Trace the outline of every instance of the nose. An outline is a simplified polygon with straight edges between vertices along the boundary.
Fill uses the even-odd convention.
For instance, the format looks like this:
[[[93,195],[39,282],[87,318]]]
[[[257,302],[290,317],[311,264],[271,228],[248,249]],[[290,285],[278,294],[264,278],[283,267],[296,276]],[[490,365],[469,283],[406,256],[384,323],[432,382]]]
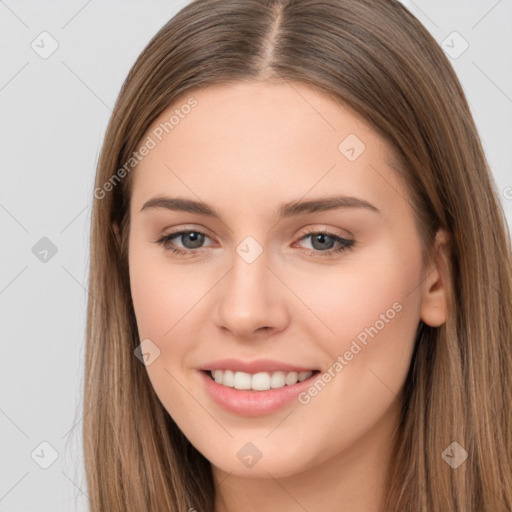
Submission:
[[[217,290],[218,298],[215,309],[214,320],[221,329],[229,331],[235,338],[250,338],[256,336],[268,336],[284,329],[289,320],[286,302],[285,288],[281,281],[276,277],[275,272],[269,269],[267,260],[264,253],[250,264],[237,254],[234,255],[232,268],[221,282]]]

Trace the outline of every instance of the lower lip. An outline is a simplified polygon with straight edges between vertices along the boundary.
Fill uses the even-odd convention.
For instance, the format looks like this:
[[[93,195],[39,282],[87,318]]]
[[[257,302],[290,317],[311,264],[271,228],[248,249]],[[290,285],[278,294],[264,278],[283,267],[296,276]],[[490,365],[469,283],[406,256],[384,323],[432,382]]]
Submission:
[[[294,401],[300,393],[306,390],[318,376],[318,372],[313,373],[313,375],[307,379],[290,386],[286,385],[281,388],[271,389],[264,391],[239,390],[219,384],[211,378],[209,372],[199,371],[206,387],[207,392],[212,400],[226,410],[235,414],[254,417],[273,413],[288,404]]]

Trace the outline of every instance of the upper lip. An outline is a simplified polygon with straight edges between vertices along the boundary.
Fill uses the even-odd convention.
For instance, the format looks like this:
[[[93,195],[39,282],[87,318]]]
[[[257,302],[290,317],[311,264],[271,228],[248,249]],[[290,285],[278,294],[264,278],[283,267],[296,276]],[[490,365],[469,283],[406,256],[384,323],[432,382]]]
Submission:
[[[224,370],[241,371],[247,373],[270,372],[282,370],[289,372],[293,371],[297,372],[316,371],[312,367],[308,367],[267,359],[261,359],[246,361],[232,358],[230,359],[223,359],[210,362],[200,367],[200,370]]]

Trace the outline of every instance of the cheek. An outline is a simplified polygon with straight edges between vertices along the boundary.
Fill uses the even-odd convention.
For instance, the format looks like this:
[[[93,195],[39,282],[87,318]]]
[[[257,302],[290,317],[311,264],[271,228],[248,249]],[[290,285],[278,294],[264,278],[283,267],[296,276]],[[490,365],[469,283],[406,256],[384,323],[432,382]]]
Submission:
[[[292,270],[281,273],[284,281],[290,284],[294,292],[310,311],[303,315],[298,315],[292,320],[304,323],[302,327],[315,324],[315,318],[322,321],[321,330],[317,330],[316,340],[320,336],[328,342],[333,349],[340,349],[361,333],[360,339],[364,342],[366,329],[374,333],[376,327],[379,333],[405,330],[410,333],[419,320],[419,290],[418,286],[421,262],[415,251],[404,252],[404,247],[398,244],[385,246],[383,244],[366,253],[363,257],[350,255],[336,266],[318,266],[313,272],[302,269],[298,271]],[[316,338],[311,331],[312,339]]]
[[[188,355],[197,344],[200,336],[193,333],[201,323],[196,321],[198,308],[194,307],[206,292],[208,287],[203,290],[194,285],[192,277],[183,266],[174,266],[151,255],[135,247],[130,258],[130,282],[132,297],[140,340],[151,339],[153,353],[158,354],[146,368],[152,387],[169,414],[178,421],[179,426],[187,431],[190,427],[180,421],[187,418],[190,406],[190,396],[183,390],[188,387],[184,372]]]
[[[395,411],[399,401],[399,397],[409,369],[419,317],[417,299],[414,294],[410,295],[406,280],[399,280],[390,275],[377,281],[364,279],[358,280],[355,275],[342,281],[347,284],[346,293],[334,290],[331,297],[325,296],[313,306],[323,315],[328,307],[333,313],[321,317],[335,334],[330,334],[324,327],[321,331],[310,329],[311,322],[304,321],[299,327],[302,332],[309,329],[307,337],[315,340],[316,347],[328,355],[320,376],[300,398],[302,410],[298,436],[308,439],[308,432],[319,431],[327,439],[338,439],[337,448],[343,449],[389,417],[390,411]],[[324,446],[319,442],[323,448],[314,455],[317,462],[331,456],[333,445]],[[317,419],[330,415],[329,425],[320,426]],[[364,282],[368,287],[357,287]]]
[[[162,340],[167,336],[171,336],[173,330],[179,328],[180,324],[185,321],[194,306],[208,291],[208,284],[199,278],[185,265],[174,265],[165,258],[165,254],[155,256],[154,249],[147,250],[134,247],[130,257],[130,283],[133,303],[140,335],[157,340]]]
[[[361,403],[376,403],[377,408],[392,400],[399,392],[405,380],[410,364],[416,332],[420,317],[420,296],[418,286],[421,261],[416,252],[404,252],[403,245],[394,249],[391,245],[370,255],[364,260],[347,260],[335,271],[315,272],[315,277],[304,281],[295,280],[294,290],[314,313],[297,317],[300,330],[307,333],[305,337],[312,340],[328,354],[325,366],[330,373],[326,377],[331,383],[325,389],[329,388],[327,401],[353,406],[355,416],[361,413],[357,411]]]
[[[156,254],[154,249],[134,245],[129,261],[130,269],[130,283],[133,303],[139,336],[141,340],[148,339],[157,347],[153,349],[159,355],[146,369],[154,390],[170,414],[179,418],[183,410],[190,408],[190,396],[183,390],[190,387],[189,377],[196,372],[190,370],[197,365],[197,354],[206,336],[202,331],[208,320],[208,295],[218,278],[218,274],[207,275],[191,265],[172,263],[165,253]]]

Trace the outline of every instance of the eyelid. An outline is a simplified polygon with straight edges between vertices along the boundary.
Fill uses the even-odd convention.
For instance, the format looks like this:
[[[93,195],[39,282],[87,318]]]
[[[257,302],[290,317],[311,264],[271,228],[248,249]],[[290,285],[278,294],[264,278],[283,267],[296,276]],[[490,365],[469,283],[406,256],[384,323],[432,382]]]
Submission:
[[[312,227],[305,227],[306,231],[302,235],[300,239],[306,235],[314,233],[325,233],[334,236],[349,240],[354,238],[352,234],[347,230],[343,230],[346,234],[339,233],[340,228],[330,228],[325,225],[315,225]]]
[[[176,228],[172,228],[168,231],[164,228],[161,233],[156,235],[157,239],[167,237],[173,236],[174,235],[187,233],[192,232],[202,234],[206,236],[211,239],[216,238],[210,234],[210,231],[205,228],[201,227],[197,227],[192,225],[181,225]]]

